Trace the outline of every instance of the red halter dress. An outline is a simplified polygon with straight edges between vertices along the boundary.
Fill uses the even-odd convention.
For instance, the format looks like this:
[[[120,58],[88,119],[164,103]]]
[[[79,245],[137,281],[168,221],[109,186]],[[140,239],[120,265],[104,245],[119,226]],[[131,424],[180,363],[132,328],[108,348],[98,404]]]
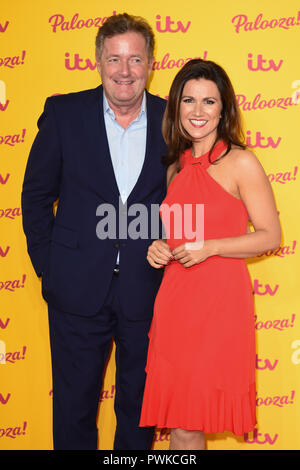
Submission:
[[[141,417],[140,426],[154,426],[162,428],[180,428],[190,430],[201,430],[207,433],[220,433],[228,430],[238,435],[252,431],[256,423],[256,404],[255,371],[256,364],[253,290],[245,259],[213,256],[187,269],[177,261],[170,262],[165,268],[164,276],[155,301],[154,315],[149,335],[149,349],[146,369],[147,375]],[[209,164],[208,153],[197,158],[192,156],[192,149],[188,149],[181,157],[181,169],[169,186],[164,205],[204,204],[204,240],[239,236],[245,234],[247,229],[248,214],[243,202],[226,191],[207,171]],[[189,240],[174,238],[171,229],[168,241],[171,250]],[[219,142],[212,151],[211,160],[216,160],[226,147],[223,142]]]

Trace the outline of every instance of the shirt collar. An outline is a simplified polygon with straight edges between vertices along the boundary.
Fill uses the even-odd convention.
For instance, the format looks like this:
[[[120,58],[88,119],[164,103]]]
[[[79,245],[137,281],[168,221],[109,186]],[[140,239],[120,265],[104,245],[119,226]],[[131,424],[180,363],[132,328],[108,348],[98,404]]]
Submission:
[[[104,114],[108,114],[114,121],[115,119],[115,114],[113,110],[111,108],[107,100],[104,90],[103,91],[103,110]],[[143,98],[140,111],[138,116],[137,117],[133,122],[138,121],[140,120],[142,116],[146,115],[146,94],[144,90],[143,97]]]

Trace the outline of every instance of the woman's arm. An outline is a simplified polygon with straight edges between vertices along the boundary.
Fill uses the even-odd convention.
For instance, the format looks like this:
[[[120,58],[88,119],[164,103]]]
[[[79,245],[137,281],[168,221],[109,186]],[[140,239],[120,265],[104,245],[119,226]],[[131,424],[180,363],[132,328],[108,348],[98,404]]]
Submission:
[[[280,244],[281,238],[281,232],[279,220],[270,183],[258,159],[249,151],[245,150],[236,152],[233,161],[233,170],[232,174],[237,183],[241,199],[244,203],[255,231],[239,236],[220,239],[209,240],[205,240],[203,248],[199,250],[191,250],[192,243],[187,244],[189,248],[187,251],[184,244],[178,247],[173,251],[174,258],[180,262],[187,268],[203,261],[210,256],[218,255],[224,257],[246,258],[255,256],[268,250],[277,248]]]
[[[173,258],[171,251],[165,239],[160,239],[155,241],[148,247],[147,260],[151,266],[157,268],[161,268],[167,265],[169,261]],[[176,162],[168,166],[166,177],[167,181],[167,188],[173,179],[177,173],[176,166]]]

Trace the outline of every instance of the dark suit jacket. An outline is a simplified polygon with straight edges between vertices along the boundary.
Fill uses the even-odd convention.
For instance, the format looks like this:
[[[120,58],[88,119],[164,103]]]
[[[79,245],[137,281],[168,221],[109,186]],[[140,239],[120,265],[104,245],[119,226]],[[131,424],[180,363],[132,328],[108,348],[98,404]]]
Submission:
[[[113,205],[118,215],[119,193],[110,156],[103,115],[103,89],[100,85],[97,89],[50,97],[46,101],[44,111],[38,122],[39,131],[31,148],[24,179],[22,197],[23,228],[27,238],[28,252],[37,275],[42,277],[42,296],[53,306],[66,312],[89,316],[99,311],[107,295],[118,253],[120,251],[120,275],[121,299],[125,316],[135,321],[151,318],[153,311],[153,304],[162,276],[162,271],[151,267],[146,260],[148,246],[152,243],[152,239],[118,239],[118,221],[116,238],[101,240],[96,236],[96,227],[101,218],[95,214],[99,204],[109,203]],[[166,169],[160,160],[166,149],[161,133],[161,123],[166,101],[146,92],[147,120],[147,137],[145,161],[139,178],[127,201],[128,208],[134,203],[143,203],[149,211],[149,222],[151,204],[160,204],[165,196],[166,186]],[[53,211],[53,203],[58,200],[56,216]],[[128,216],[127,225],[135,218]]]

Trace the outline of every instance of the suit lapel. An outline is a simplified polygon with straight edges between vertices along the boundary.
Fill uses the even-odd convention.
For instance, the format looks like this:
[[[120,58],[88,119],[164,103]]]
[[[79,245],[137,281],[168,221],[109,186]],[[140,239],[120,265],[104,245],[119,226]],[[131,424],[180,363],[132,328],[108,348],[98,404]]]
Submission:
[[[105,126],[103,111],[103,89],[100,85],[95,91],[88,103],[86,111],[83,115],[83,125],[85,130],[87,150],[85,156],[85,163],[91,169],[90,174],[91,181],[96,190],[107,202],[118,203],[119,193],[110,154],[108,141]]]
[[[151,180],[152,166],[154,170],[154,164],[157,159],[153,159],[153,155],[155,155],[155,130],[155,115],[152,108],[152,104],[151,97],[146,90],[146,105],[147,121],[146,144],[145,157],[141,172],[136,183],[129,196],[127,202],[129,206],[132,203],[134,199],[137,199],[137,194],[141,200],[142,196],[147,189],[148,185],[146,184]]]

